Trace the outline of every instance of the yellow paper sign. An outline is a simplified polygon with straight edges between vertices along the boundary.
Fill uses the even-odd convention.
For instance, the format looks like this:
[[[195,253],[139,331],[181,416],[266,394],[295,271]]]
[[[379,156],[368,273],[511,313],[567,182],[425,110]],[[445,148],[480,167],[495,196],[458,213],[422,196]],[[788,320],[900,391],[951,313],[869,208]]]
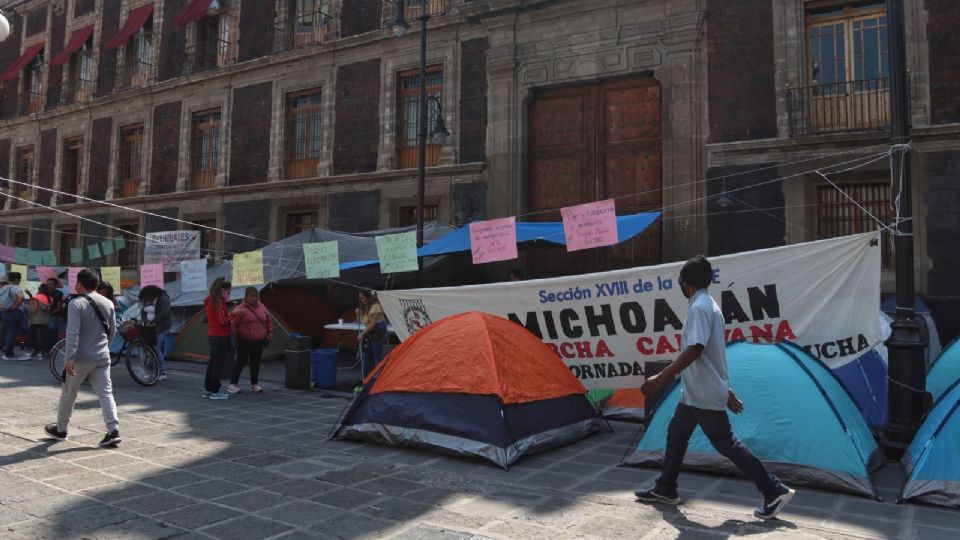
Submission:
[[[119,291],[121,287],[121,267],[100,267],[101,280],[109,283],[113,286],[115,291]]]
[[[27,278],[27,269],[28,269],[27,265],[11,264],[10,267],[10,273],[20,273],[22,281],[26,282]]]
[[[233,259],[233,268],[232,283],[233,287],[250,286],[264,283],[263,260],[263,255],[262,251],[253,251],[255,252],[240,253],[235,255]]]

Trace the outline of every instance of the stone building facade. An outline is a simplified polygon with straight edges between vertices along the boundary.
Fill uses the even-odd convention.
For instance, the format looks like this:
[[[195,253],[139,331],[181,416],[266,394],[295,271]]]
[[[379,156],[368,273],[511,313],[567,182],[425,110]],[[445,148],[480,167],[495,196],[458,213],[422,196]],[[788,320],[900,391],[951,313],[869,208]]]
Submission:
[[[636,240],[572,260],[560,250],[528,251],[521,262],[533,276],[675,261],[700,252],[720,254],[854,232],[868,225],[830,194],[818,169],[875,211],[889,202],[889,166],[883,159],[844,173],[837,164],[860,165],[889,146],[885,60],[879,39],[885,25],[882,2],[853,0],[429,0],[428,80],[430,120],[442,113],[452,141],[429,146],[424,216],[454,223],[516,215],[529,219],[558,219],[560,207],[616,196],[620,213],[663,209],[663,219]],[[0,45],[0,175],[38,186],[10,193],[53,210],[7,198],[0,227],[0,242],[65,254],[71,248],[121,233],[103,224],[136,233],[206,225],[247,235],[207,234],[203,244],[215,259],[260,246],[256,239],[276,240],[310,225],[352,232],[410,224],[416,220],[415,92],[418,86],[420,0],[406,0],[404,11],[412,27],[399,38],[388,29],[397,5],[393,0],[35,0],[17,6],[10,38]],[[949,277],[958,271],[960,124],[957,17],[948,0],[906,0],[912,97],[914,193],[918,289],[936,310],[956,312],[960,289]],[[114,254],[103,263],[135,265],[138,256]],[[73,192],[117,207],[54,194],[41,188]],[[39,52],[11,75],[8,71],[39,45]],[[884,289],[892,291],[892,274],[884,272]],[[945,330],[957,334],[956,315]]]

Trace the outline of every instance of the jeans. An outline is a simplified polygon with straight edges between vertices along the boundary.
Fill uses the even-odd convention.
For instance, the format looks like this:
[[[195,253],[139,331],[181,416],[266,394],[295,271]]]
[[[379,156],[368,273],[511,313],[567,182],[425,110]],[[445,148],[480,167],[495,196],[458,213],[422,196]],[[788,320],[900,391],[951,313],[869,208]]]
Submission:
[[[386,339],[386,323],[378,323],[377,327],[380,332],[382,337],[376,340],[364,338],[361,344],[361,367],[363,376],[365,379],[381,360],[383,355],[383,349]]]
[[[237,354],[232,377],[231,384],[237,385],[244,367],[249,359],[250,369],[250,382],[252,386],[258,384],[260,367],[264,346],[264,340],[250,340],[238,336]]]
[[[675,496],[677,488],[677,480],[690,438],[698,424],[717,452],[729,459],[750,479],[754,482],[765,498],[776,490],[780,483],[776,477],[770,474],[759,460],[733,435],[726,411],[699,409],[679,402],[668,429],[666,450],[661,475],[657,481],[658,492]]]
[[[156,343],[154,347],[154,350],[158,358],[159,366],[159,371],[161,375],[166,375],[165,366],[165,360],[164,347],[165,339],[169,331],[165,331],[163,332],[158,332],[156,338]]]
[[[46,353],[50,350],[50,345],[48,341],[48,324],[32,324],[30,328],[28,339],[28,348],[35,353]]]
[[[208,362],[205,375],[204,387],[207,392],[219,392],[221,387],[220,377],[222,366],[226,359],[229,349],[229,337],[208,336],[209,347],[210,349]]]
[[[4,311],[0,314],[4,325],[4,339],[3,343],[4,349],[4,353],[10,356],[14,356],[14,347],[16,338],[20,331],[24,315],[21,309],[13,309],[15,310]]]
[[[67,375],[63,382],[58,410],[57,427],[58,431],[66,432],[74,407],[79,389],[84,380],[88,381],[99,399],[104,423],[108,432],[112,432],[118,428],[117,408],[112,392],[112,385],[109,360],[102,363],[90,362],[75,362],[74,365],[77,375],[73,376]]]

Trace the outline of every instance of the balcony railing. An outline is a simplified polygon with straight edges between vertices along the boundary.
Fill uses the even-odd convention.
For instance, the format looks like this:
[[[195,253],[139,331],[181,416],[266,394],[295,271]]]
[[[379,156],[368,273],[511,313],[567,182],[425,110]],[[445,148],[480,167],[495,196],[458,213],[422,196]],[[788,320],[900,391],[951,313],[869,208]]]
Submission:
[[[331,19],[329,15],[319,11],[312,14],[301,15],[279,23],[275,27],[274,51],[279,52],[316,43],[323,43],[332,38],[331,31]]]
[[[890,90],[888,77],[835,83],[813,85],[787,89],[786,93],[790,136],[849,131],[890,128]]]
[[[153,75],[153,66],[148,63],[140,61],[136,61],[129,64],[123,65],[120,69],[120,76],[117,83],[119,89],[140,88],[148,85]]]
[[[18,107],[18,115],[23,116],[39,112],[43,108],[44,94],[37,92],[20,93],[20,99]]]
[[[229,42],[219,39],[215,39],[196,43],[186,48],[181,54],[181,74],[188,74],[195,73],[224,66],[230,63],[229,52]]]
[[[423,13],[424,7],[430,16],[437,16],[446,14],[448,10],[448,0],[405,0],[404,5],[404,17],[408,24],[411,24],[419,18]],[[384,27],[388,27],[395,21],[397,4],[395,0],[384,0],[382,11],[382,22]]]
[[[69,81],[67,91],[61,95],[61,104],[82,103],[93,97],[96,89],[96,82],[91,80],[80,79]]]
[[[119,197],[126,198],[137,196],[139,192],[140,182],[141,182],[140,178],[121,178],[119,188]]]

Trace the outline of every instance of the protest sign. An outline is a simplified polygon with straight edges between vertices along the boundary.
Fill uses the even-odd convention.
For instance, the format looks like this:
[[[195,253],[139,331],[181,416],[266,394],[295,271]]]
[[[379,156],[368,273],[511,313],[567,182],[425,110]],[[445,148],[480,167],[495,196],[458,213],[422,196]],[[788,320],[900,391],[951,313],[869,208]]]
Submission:
[[[409,232],[379,236],[375,238],[381,273],[385,274],[411,271],[415,271],[419,269],[417,257],[416,234],[413,230]]]
[[[17,263],[24,264],[29,264],[30,249],[17,247],[15,250],[15,258]]]
[[[77,275],[83,270],[83,268],[77,267],[72,267],[68,269],[68,294],[72,294],[76,292]]]
[[[28,276],[28,266],[19,264],[10,264],[10,273],[20,273],[22,281],[26,281]]]
[[[518,258],[517,245],[516,226],[515,217],[505,218],[472,223],[469,225],[472,257],[473,264],[480,264],[498,261],[512,260]]]
[[[207,263],[206,259],[197,259],[195,260],[183,261],[179,263],[181,275],[181,293],[194,292],[207,292]]]
[[[104,256],[108,256],[114,253],[114,241],[105,241],[100,243],[101,247],[101,251]]]
[[[122,236],[118,236],[114,238],[114,244],[117,251],[118,251],[125,248],[125,238]]]
[[[303,244],[303,249],[306,273],[307,279],[321,279],[337,277],[340,275],[339,264],[339,248],[337,240],[328,242],[312,243]]]
[[[119,291],[121,288],[121,267],[100,267],[101,280],[109,283],[114,287],[115,291]]]
[[[163,288],[163,265],[159,264],[145,264],[140,267],[140,284],[141,288],[150,285],[154,285]]]
[[[21,283],[24,291],[28,292],[32,295],[37,295],[39,292],[39,288],[42,282],[36,281],[25,281]]]
[[[179,270],[179,263],[186,260],[195,260],[200,258],[200,231],[168,231],[147,233],[144,251],[144,261],[148,264],[163,264],[165,271],[174,272]]]
[[[87,245],[88,257],[91,261],[101,258],[100,245],[97,243]]]
[[[618,240],[618,232],[614,200],[601,201],[563,208],[561,210],[565,236],[568,251],[574,251],[617,244]]]
[[[39,279],[40,282],[45,282],[49,279],[57,279],[57,272],[53,268],[44,266],[40,266],[36,268]]]
[[[82,263],[83,259],[83,255],[82,248],[70,248],[70,264],[78,264]]]
[[[263,255],[262,251],[255,251],[251,252],[234,254],[233,263],[233,270],[232,283],[233,287],[250,286],[264,283],[263,260]]]
[[[43,259],[43,255],[42,251],[29,250],[27,263],[32,266],[38,266],[44,264]]]
[[[0,261],[9,262],[16,262],[16,251],[14,247],[6,245],[0,244]]]

